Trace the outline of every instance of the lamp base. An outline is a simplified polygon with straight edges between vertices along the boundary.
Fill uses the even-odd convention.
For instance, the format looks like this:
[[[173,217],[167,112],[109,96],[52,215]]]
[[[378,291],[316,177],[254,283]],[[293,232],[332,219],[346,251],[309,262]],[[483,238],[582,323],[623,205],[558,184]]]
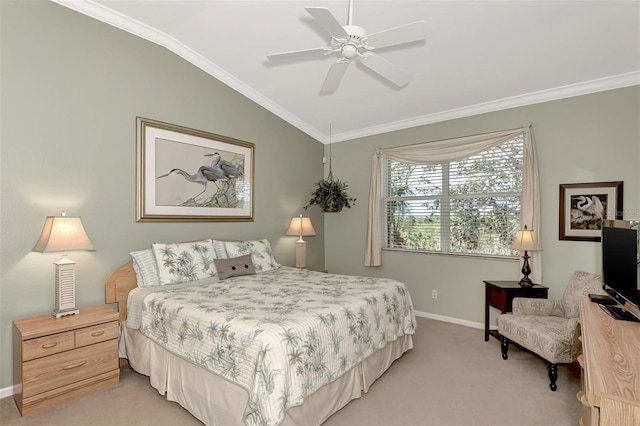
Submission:
[[[519,285],[522,287],[531,287],[533,286],[533,282],[528,277],[524,277],[519,281]]]
[[[522,272],[524,276],[523,277],[519,282],[520,286],[523,287],[531,287],[534,285],[529,277],[530,273],[531,275],[531,270],[528,262],[529,256],[528,257],[528,253],[525,249],[523,258],[524,260],[521,272]]]
[[[51,312],[56,318],[60,318],[66,316],[72,315],[79,314],[79,309],[75,308],[70,308],[62,310],[55,309]]]
[[[296,259],[296,268],[306,269],[306,242],[300,238],[300,240],[296,241],[295,245]]]
[[[62,259],[54,263],[56,267],[55,286],[55,307],[52,313],[57,319],[63,316],[78,314],[80,310],[76,307],[75,298],[75,262],[68,258],[65,253]]]

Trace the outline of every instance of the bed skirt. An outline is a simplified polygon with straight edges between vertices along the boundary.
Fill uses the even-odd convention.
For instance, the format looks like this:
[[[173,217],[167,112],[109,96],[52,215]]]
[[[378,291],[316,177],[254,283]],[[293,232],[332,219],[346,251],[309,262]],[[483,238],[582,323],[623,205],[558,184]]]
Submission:
[[[137,330],[130,329],[122,324],[120,357],[128,358],[130,366],[137,372],[149,377],[151,385],[170,401],[175,401],[190,412],[195,417],[207,425],[244,425],[244,414],[248,399],[248,391],[171,353],[144,336]],[[338,379],[322,387],[306,398],[303,404],[289,409],[282,425],[318,425],[322,423],[352,400],[358,398],[369,390],[370,386],[405,352],[413,348],[412,335],[405,335],[376,352]]]

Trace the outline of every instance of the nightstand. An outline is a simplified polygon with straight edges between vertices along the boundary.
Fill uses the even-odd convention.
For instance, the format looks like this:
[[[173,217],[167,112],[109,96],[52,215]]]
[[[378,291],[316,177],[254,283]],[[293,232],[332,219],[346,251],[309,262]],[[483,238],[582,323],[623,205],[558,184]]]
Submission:
[[[517,297],[538,298],[548,298],[548,288],[535,283],[532,287],[524,287],[520,286],[518,281],[483,281],[485,285],[485,341],[489,341],[490,334],[501,341],[502,339],[498,332],[489,328],[490,316],[490,306],[499,309],[502,314],[512,311],[512,300]]]
[[[119,383],[118,334],[118,313],[106,305],[80,309],[79,314],[57,318],[52,315],[45,315],[13,321],[13,370],[14,384],[17,392],[14,396],[17,407],[23,416]]]

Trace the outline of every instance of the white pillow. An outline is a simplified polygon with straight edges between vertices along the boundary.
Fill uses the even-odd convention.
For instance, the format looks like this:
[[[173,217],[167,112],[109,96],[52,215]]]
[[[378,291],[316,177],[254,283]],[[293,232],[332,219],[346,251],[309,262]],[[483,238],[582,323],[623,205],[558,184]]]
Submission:
[[[269,241],[265,239],[260,240],[251,240],[239,242],[224,242],[227,258],[233,258],[248,254],[251,254],[253,263],[257,273],[278,269],[282,266],[275,260]]]
[[[153,243],[152,248],[157,266],[160,284],[162,285],[193,281],[209,277],[216,276],[216,269],[213,261],[216,257],[212,241],[212,239],[185,243],[166,244],[164,243]]]
[[[143,250],[137,251],[129,253],[133,262],[133,266],[137,279],[137,286],[142,287],[159,286],[160,284],[157,267],[156,260],[152,250],[150,249]]]

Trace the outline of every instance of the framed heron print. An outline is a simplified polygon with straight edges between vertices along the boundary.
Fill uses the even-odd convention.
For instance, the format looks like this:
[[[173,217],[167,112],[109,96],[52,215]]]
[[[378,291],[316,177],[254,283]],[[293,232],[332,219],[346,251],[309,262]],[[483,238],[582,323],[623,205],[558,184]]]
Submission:
[[[606,182],[567,184],[560,184],[560,196],[559,205],[560,209],[559,224],[559,240],[585,241],[600,241],[603,221],[608,220],[622,219],[623,213],[623,181],[618,181]]]
[[[253,221],[253,204],[254,144],[231,138],[149,119],[137,117],[136,221]]]

